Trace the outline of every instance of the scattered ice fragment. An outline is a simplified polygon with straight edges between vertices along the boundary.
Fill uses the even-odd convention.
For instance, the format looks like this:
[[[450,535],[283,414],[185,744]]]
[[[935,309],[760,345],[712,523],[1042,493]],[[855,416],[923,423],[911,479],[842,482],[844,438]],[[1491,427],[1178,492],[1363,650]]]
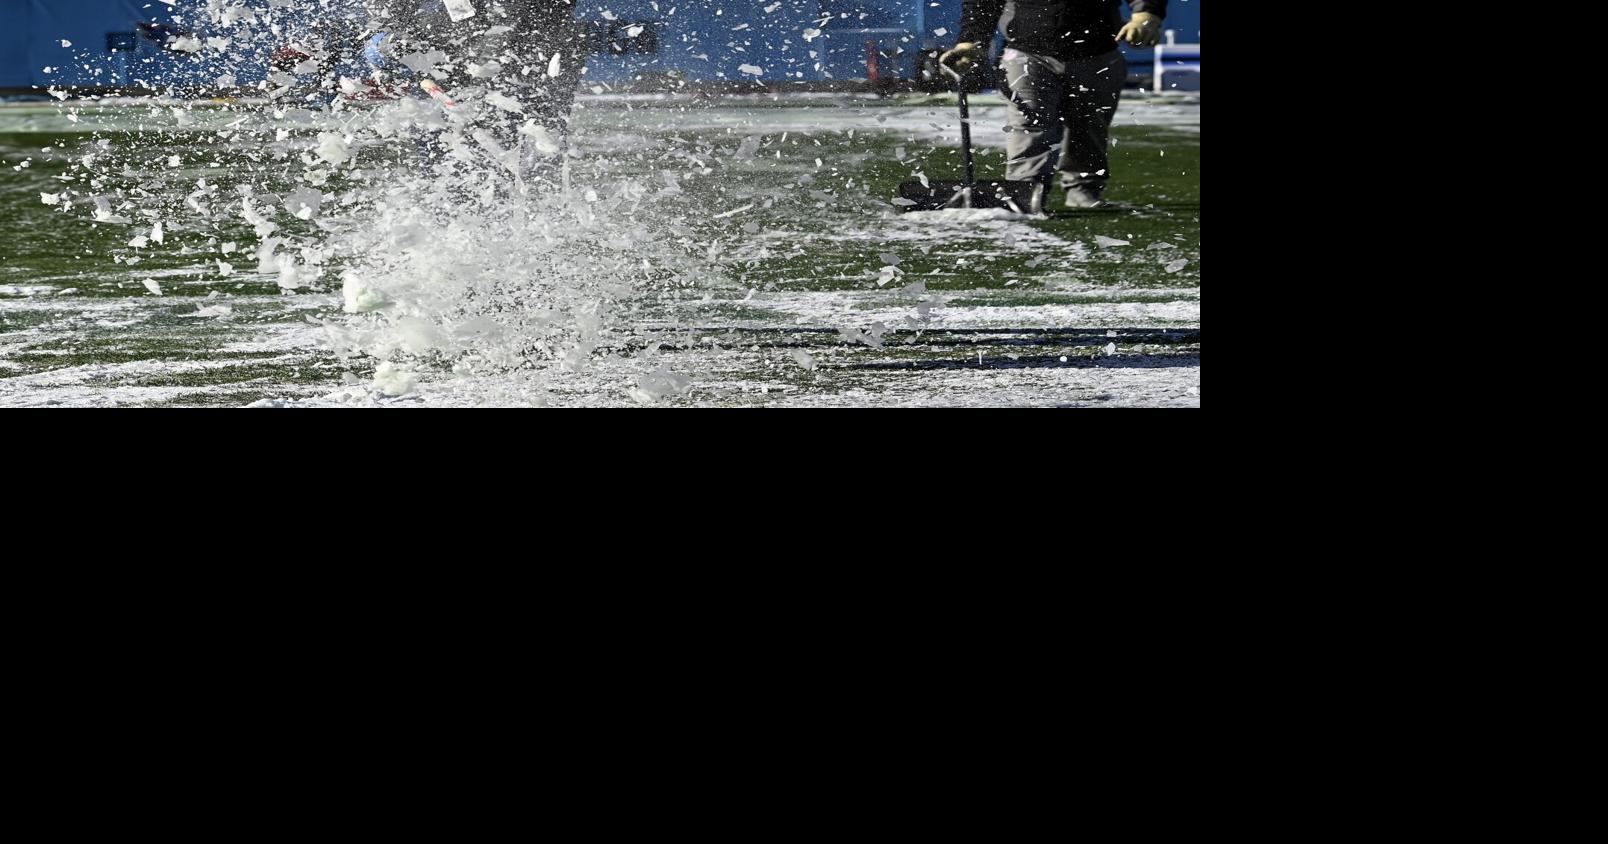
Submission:
[[[556,156],[562,152],[562,147],[547,128],[532,120],[527,122],[520,128],[520,134],[530,139],[536,151],[546,158]]]
[[[343,274],[343,287],[344,309],[346,313],[355,314],[374,312],[385,307],[388,303],[380,292],[368,284],[355,272],[349,270]]]
[[[1118,240],[1101,235],[1097,235],[1095,239],[1098,246],[1105,247],[1118,247],[1131,245],[1131,241]]]
[[[1166,272],[1170,274],[1176,274],[1188,267],[1190,262],[1184,259],[1180,259],[1171,262],[1165,265]]]
[[[637,386],[629,391],[629,395],[641,404],[652,404],[664,398],[682,395],[690,391],[692,384],[690,377],[673,371],[662,365],[652,372],[638,379]]]
[[[304,187],[293,192],[286,197],[284,204],[287,211],[297,218],[303,220],[309,220],[317,215],[324,200],[323,193],[313,188]]]
[[[349,142],[341,135],[337,133],[320,133],[316,153],[319,157],[330,164],[339,165],[349,161],[351,157]]]
[[[445,0],[445,5],[450,19],[454,22],[460,22],[475,17],[477,13],[473,0]]]
[[[374,387],[386,396],[399,397],[413,392],[416,387],[416,377],[410,372],[389,361],[385,361],[378,366],[374,378]]]
[[[524,114],[525,110],[523,105],[517,100],[502,93],[493,91],[485,95],[485,101],[489,104],[502,110],[513,113]]]
[[[814,372],[817,368],[817,363],[814,357],[809,353],[801,349],[794,349],[789,353],[793,360],[800,366],[805,369]]]
[[[94,220],[99,223],[118,224],[129,224],[133,221],[126,217],[114,214],[109,199],[105,197],[95,197],[93,201],[95,205]]]
[[[159,296],[163,295],[163,291],[160,285],[155,281],[151,279],[147,279],[143,281],[144,287],[153,294]]]

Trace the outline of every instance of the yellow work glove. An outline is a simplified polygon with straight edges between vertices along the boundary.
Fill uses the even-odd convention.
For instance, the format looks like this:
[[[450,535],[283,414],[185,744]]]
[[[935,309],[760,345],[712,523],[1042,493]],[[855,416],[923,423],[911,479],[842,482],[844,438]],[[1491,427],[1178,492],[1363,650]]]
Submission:
[[[1152,13],[1133,13],[1132,20],[1121,29],[1116,38],[1119,43],[1124,41],[1137,48],[1146,48],[1153,47],[1160,43],[1162,32],[1163,19]]]
[[[987,57],[987,49],[985,45],[979,43],[963,42],[956,45],[954,49],[945,52],[940,58],[940,63],[963,76],[967,75],[977,69]]]

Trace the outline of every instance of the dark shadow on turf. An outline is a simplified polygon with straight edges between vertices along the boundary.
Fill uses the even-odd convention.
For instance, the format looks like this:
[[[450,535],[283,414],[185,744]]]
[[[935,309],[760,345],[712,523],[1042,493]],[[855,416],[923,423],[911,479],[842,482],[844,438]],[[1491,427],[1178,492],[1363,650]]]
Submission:
[[[1048,215],[1051,220],[1060,220],[1108,216],[1123,216],[1159,212],[1200,213],[1200,202],[1177,202],[1175,203],[1158,203],[1143,205],[1115,205],[1091,209],[1056,209]]]
[[[963,346],[974,348],[1028,347],[1096,347],[1114,343],[1121,345],[1188,345],[1201,343],[1199,329],[1164,330],[1133,328],[1105,329],[1059,328],[981,328],[977,329],[937,329],[926,331],[891,331],[883,336],[883,347],[894,348]],[[717,345],[739,345],[773,349],[818,348],[865,345],[845,339],[834,329],[776,327],[747,329],[690,329],[686,333],[717,338]],[[662,339],[659,347],[666,352],[708,347],[706,343],[685,343]],[[782,335],[772,340],[768,335]]]
[[[823,371],[917,371],[1055,369],[1075,368],[1080,369],[1169,369],[1200,368],[1200,354],[1152,355],[1071,358],[1063,363],[1059,356],[1027,356],[992,358],[985,356],[980,363],[976,358],[908,361],[898,362],[891,361],[827,366],[819,367]]]

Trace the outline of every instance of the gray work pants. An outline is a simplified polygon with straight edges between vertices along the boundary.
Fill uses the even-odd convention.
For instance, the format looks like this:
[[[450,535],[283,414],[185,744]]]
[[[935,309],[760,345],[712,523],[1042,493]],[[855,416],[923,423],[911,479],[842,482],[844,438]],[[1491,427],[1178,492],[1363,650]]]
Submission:
[[[1003,60],[1011,95],[1007,142],[1007,179],[1039,182],[1048,187],[1059,169],[1064,188],[1078,188],[1099,198],[1109,178],[1108,146],[1111,129],[1127,74],[1127,62],[1119,51],[1088,59],[1063,60],[1007,48]]]

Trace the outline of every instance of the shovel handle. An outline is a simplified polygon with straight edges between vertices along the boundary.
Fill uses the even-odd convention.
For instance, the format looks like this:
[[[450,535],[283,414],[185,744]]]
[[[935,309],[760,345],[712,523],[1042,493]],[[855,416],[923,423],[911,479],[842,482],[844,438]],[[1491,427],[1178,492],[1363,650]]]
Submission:
[[[975,186],[976,180],[975,169],[975,158],[972,141],[970,108],[964,77],[946,65],[940,64],[941,70],[955,82],[958,95],[961,124],[961,137],[965,166],[965,182],[968,199],[968,207],[970,206],[969,197]]]

